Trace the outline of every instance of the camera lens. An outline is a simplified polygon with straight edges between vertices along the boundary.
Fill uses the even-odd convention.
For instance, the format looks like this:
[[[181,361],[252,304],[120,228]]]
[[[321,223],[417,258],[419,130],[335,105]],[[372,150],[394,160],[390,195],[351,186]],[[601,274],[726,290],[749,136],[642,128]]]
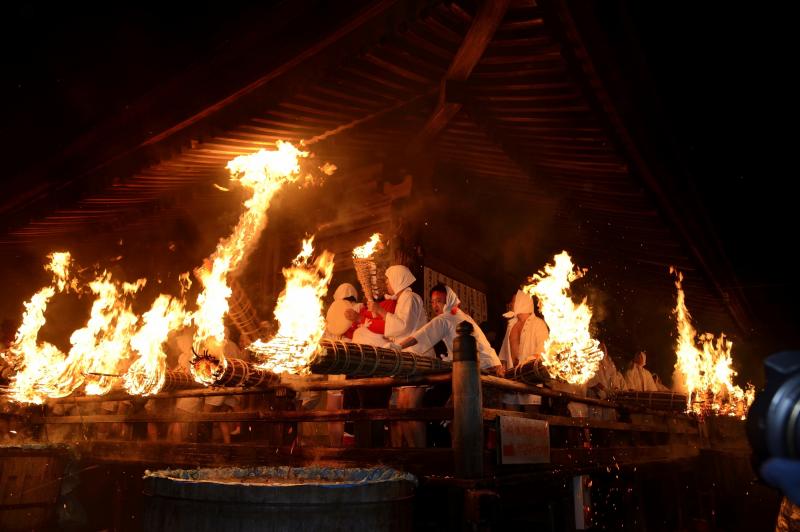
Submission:
[[[772,456],[778,456],[790,458],[800,458],[800,424],[798,420],[800,416],[800,374],[797,374],[783,383],[775,393],[767,411],[766,424],[766,438],[768,450]]]
[[[749,411],[747,425],[748,434],[755,456],[761,460],[772,457],[800,458],[800,352],[785,351],[771,356],[765,362],[766,376],[767,380],[765,390],[757,396]]]

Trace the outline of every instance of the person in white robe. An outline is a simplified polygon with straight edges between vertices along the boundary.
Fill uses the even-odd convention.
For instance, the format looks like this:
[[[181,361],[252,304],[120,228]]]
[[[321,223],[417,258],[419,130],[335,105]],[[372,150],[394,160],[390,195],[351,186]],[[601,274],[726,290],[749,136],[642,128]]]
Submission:
[[[549,331],[544,320],[534,313],[534,304],[533,297],[519,289],[513,299],[512,311],[504,315],[509,318],[506,334],[499,355],[506,368],[512,368],[520,365],[532,359],[539,358],[543,355],[546,341],[549,337]],[[515,409],[536,410],[541,403],[541,397],[533,394],[516,394],[512,393],[503,395],[503,403]]]
[[[427,320],[423,299],[411,290],[411,286],[417,279],[407,267],[400,265],[394,265],[386,269],[386,276],[388,297],[397,301],[394,312],[389,312],[376,302],[369,301],[369,309],[374,315],[382,317],[385,322],[384,336],[389,342],[396,343],[400,339],[406,338],[413,332],[423,326]],[[423,351],[411,350],[422,354]]]
[[[323,338],[348,342],[352,340],[353,334],[358,325],[359,315],[363,304],[358,302],[358,293],[355,287],[349,283],[342,283],[337,288],[333,295],[333,303],[330,305],[326,314],[326,329],[323,335]]]
[[[353,342],[386,347],[396,343],[398,339],[406,337],[426,323],[427,316],[422,298],[411,289],[411,285],[417,280],[408,267],[401,265],[393,265],[386,269],[386,278],[387,298],[397,301],[393,311],[388,311],[376,301],[368,301],[369,311],[375,316],[381,317],[385,323],[383,337],[363,326],[354,331]],[[390,437],[392,446],[401,446],[404,442],[411,447],[424,447],[426,442],[425,423],[418,421],[390,422]],[[405,386],[393,389],[390,405],[400,408],[419,408],[422,404],[425,387]],[[408,350],[422,355],[426,350],[412,348]]]
[[[352,336],[356,329],[362,304],[358,302],[358,291],[351,283],[343,283],[338,286],[333,295],[333,302],[326,315],[326,328],[323,338],[347,342],[352,341]],[[304,391],[299,393],[304,405],[311,403],[325,405],[325,410],[332,411],[343,409],[344,398],[342,390],[328,390],[326,391]],[[344,422],[328,422],[326,426],[329,443],[331,447],[341,447],[344,433]],[[345,375],[327,375],[327,381],[345,381]],[[298,428],[302,428],[308,425],[317,428],[322,427],[323,423],[301,423]]]
[[[500,376],[504,376],[504,369],[497,355],[484,334],[474,319],[459,309],[460,300],[451,288],[440,284],[431,288],[431,304],[436,316],[423,327],[416,331],[410,336],[400,342],[399,347],[403,349],[416,348],[423,352],[431,351],[438,342],[443,342],[447,350],[447,355],[443,360],[452,361],[453,355],[453,346],[457,333],[457,326],[466,320],[473,328],[472,336],[475,337],[479,366],[483,370]]]
[[[613,393],[627,389],[627,384],[623,375],[618,371],[614,362],[605,344],[601,342],[599,347],[603,351],[604,355],[595,374],[587,383],[588,391],[587,396],[602,399],[609,399]],[[601,406],[589,406],[589,417],[613,421],[617,419],[617,413],[615,409]]]
[[[651,373],[645,368],[646,362],[646,353],[640,350],[635,356],[633,361],[629,368],[624,375],[628,390],[647,392],[652,391],[659,391]]]
[[[617,369],[612,359],[609,354],[605,344],[601,343],[599,347],[603,351],[604,355],[595,374],[587,383],[588,388],[592,396],[602,399],[606,399],[611,394],[616,391],[626,390],[627,385],[625,378]]]
[[[411,335],[399,343],[400,347],[404,349],[416,348],[421,352],[426,352],[432,349],[434,345],[440,341],[444,342],[448,353],[444,360],[452,361],[454,339],[457,335],[456,328],[462,322],[467,320],[473,327],[473,335],[476,340],[480,368],[484,371],[502,376],[504,371],[499,358],[475,320],[458,308],[461,302],[453,290],[448,285],[443,293],[436,291],[432,291],[431,302],[438,315]]]

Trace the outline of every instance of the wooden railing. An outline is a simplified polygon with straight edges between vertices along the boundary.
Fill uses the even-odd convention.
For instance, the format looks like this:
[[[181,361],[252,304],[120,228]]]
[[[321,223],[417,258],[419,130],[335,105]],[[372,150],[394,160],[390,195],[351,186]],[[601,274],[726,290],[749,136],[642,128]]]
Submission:
[[[117,391],[101,397],[70,397],[51,401],[46,407],[28,409],[25,422],[39,442],[65,438],[89,457],[104,461],[194,466],[206,465],[307,463],[322,460],[346,463],[383,463],[406,467],[418,473],[482,477],[509,471],[584,470],[653,461],[677,460],[696,456],[703,443],[699,420],[686,414],[654,410],[525,384],[498,377],[478,374],[474,364],[466,372],[456,355],[452,372],[403,378],[381,377],[328,381],[316,376],[285,378],[258,388],[203,388],[164,392],[148,397],[133,397]],[[417,408],[391,408],[387,407],[301,410],[298,399],[300,392],[334,390],[363,390],[407,386],[443,386],[466,376],[474,379],[466,393],[455,394],[447,405]],[[398,448],[369,436],[377,431],[357,430],[354,444],[333,446],[298,439],[298,423],[352,422],[357,425],[378,425],[404,421],[451,422],[452,446],[442,448]],[[525,466],[502,466],[498,459],[498,418],[507,416],[548,422],[550,463]],[[242,433],[230,444],[193,441],[165,441],[162,428],[172,423],[211,424],[240,423]],[[167,405],[178,398],[206,398],[210,396],[238,396],[242,403],[238,411],[181,413]],[[531,413],[506,409],[493,397],[502,393],[534,394],[543,398],[542,411]],[[126,413],[101,413],[92,405],[111,402],[128,404]],[[586,405],[589,417],[570,417],[565,405],[571,402]],[[107,423],[126,430],[98,430]],[[154,437],[157,426],[161,426],[162,437]],[[145,426],[151,427],[149,439]],[[153,408],[144,409],[148,401]]]

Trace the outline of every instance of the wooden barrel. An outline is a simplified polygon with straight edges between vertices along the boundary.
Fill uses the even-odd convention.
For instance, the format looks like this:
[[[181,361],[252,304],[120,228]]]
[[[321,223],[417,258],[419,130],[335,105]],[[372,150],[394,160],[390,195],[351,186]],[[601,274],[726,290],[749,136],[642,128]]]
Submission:
[[[17,446],[0,446],[0,530],[6,531],[23,530],[49,530],[55,527],[56,505],[60,492],[62,479],[68,456],[66,447],[32,444]]]
[[[388,468],[352,469],[336,469],[317,467],[256,467],[252,468],[227,468],[146,472],[145,477],[146,508],[144,530],[201,532],[206,531],[315,531],[324,530],[352,532],[356,530],[405,531],[412,529],[412,501],[417,480],[411,475]]]

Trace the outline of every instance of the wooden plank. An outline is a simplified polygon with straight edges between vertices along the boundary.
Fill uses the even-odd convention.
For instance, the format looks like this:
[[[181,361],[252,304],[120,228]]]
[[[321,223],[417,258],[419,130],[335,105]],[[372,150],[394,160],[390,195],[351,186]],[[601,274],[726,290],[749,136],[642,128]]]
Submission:
[[[479,9],[467,33],[446,74],[445,78],[463,80],[467,79],[487,48],[504,17],[509,5],[509,0],[484,0]]]
[[[583,428],[624,431],[687,434],[699,435],[699,428],[692,425],[686,420],[666,415],[657,417],[653,423],[632,423],[603,420],[589,417],[585,418],[568,417],[510,411],[498,409],[484,408],[483,413],[485,420],[493,420],[498,416],[524,417],[524,418],[547,421],[553,426],[578,427]]]
[[[427,420],[433,421],[450,420],[454,417],[452,408],[431,408],[393,409],[356,409],[301,411],[259,411],[217,412],[180,415],[176,414],[158,415],[140,414],[114,415],[35,416],[30,419],[31,424],[80,424],[103,423],[146,423],[197,422],[258,422],[271,423],[294,422]],[[533,414],[491,408],[483,409],[484,420],[493,420],[499,416],[519,417],[547,421],[554,426],[574,427],[621,431],[687,434],[699,435],[699,428],[689,420],[668,415],[650,415],[652,422],[629,423],[589,418],[578,418],[540,414]]]
[[[48,403],[82,403],[167,398],[220,396],[235,395],[247,395],[264,393],[271,390],[315,391],[324,390],[339,390],[353,388],[390,387],[432,384],[449,382],[451,378],[449,373],[400,378],[392,377],[379,377],[330,382],[325,380],[318,380],[320,376],[315,378],[301,377],[283,377],[284,380],[280,383],[257,388],[205,388],[158,393],[147,397],[133,397],[123,392],[113,392],[107,395],[99,396],[86,396],[52,399]]]
[[[245,444],[202,444],[154,442],[89,441],[76,443],[75,447],[83,458],[92,461],[139,464],[154,467],[161,465],[194,467],[201,466],[297,466],[324,463],[329,464],[347,464],[361,467],[376,464],[390,465],[414,473],[448,472],[452,469],[453,454],[451,449],[434,448],[426,449],[394,448],[331,448]]]
[[[367,420],[371,421],[392,420],[450,420],[453,416],[452,408],[440,408],[390,409],[356,409],[305,411],[259,411],[217,412],[179,415],[175,414],[165,415],[134,414],[130,415],[38,416],[31,418],[31,424],[77,424],[100,423],[140,423],[145,422],[158,423],[181,422],[220,422],[224,421],[263,422],[275,423],[284,422],[343,421],[356,421]]]
[[[84,459],[94,462],[141,464],[151,468],[162,465],[190,467],[272,465],[300,466],[320,463],[363,466],[374,464],[390,465],[426,477],[425,481],[435,485],[459,482],[452,477],[453,453],[451,449],[434,448],[426,449],[394,448],[329,448],[240,444],[192,444],[186,443],[89,441],[75,444],[76,449]],[[509,484],[541,477],[543,475],[570,475],[578,472],[682,460],[699,456],[699,449],[692,445],[656,445],[643,447],[551,449],[551,464],[531,465],[496,466],[488,477],[475,481],[482,484]],[[487,450],[484,457],[489,464],[494,462],[494,451]]]

